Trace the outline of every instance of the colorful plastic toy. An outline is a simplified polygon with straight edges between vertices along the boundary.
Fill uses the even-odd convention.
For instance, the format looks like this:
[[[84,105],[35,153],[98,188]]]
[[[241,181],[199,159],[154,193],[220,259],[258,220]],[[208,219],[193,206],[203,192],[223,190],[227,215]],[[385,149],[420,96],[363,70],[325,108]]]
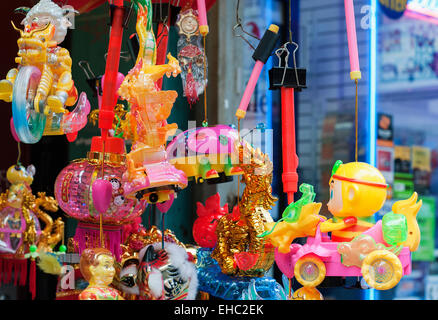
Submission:
[[[122,176],[126,170],[123,139],[119,148],[107,149],[103,169],[103,176],[101,176],[103,155],[95,138],[92,142],[91,150],[88,154],[86,159],[77,159],[60,172],[55,182],[55,195],[62,210],[71,217],[80,221],[73,240],[75,251],[80,253],[86,248],[92,248],[99,245],[99,229],[97,225],[100,220],[99,213],[96,209],[93,199],[93,183],[98,180],[107,180],[111,186],[111,192],[109,205],[102,215],[102,221],[104,225],[105,245],[118,258],[121,253],[120,245],[122,241],[121,234],[121,225],[130,223],[137,217],[141,215],[146,207],[147,202],[133,198],[133,199],[125,197],[125,192],[122,182]]]
[[[387,194],[387,187],[386,182],[382,174],[374,167],[366,163],[358,162],[353,162],[345,164],[338,160],[335,164],[333,169],[331,178],[329,182],[330,188],[330,200],[327,204],[329,210],[333,217],[321,225],[321,232],[332,232],[332,240],[340,242],[352,240],[355,236],[365,231],[373,226],[374,220],[374,214],[381,209],[386,200]]]
[[[273,171],[272,163],[267,155],[249,145],[246,141],[242,140],[242,144],[236,144],[236,150],[239,155],[239,162],[244,172],[242,181],[246,184],[239,205],[234,207],[233,212],[221,218],[216,228],[217,244],[212,253],[211,257],[217,261],[224,274],[236,276],[251,276],[262,277],[274,262],[274,248],[269,240],[256,236],[264,232],[264,224],[272,221],[269,211],[277,199],[273,196],[271,187]]]
[[[177,95],[176,91],[159,91],[156,87],[156,81],[165,75],[163,74],[177,76],[181,71],[178,61],[169,54],[169,63],[164,65],[155,65],[156,57],[156,47],[155,38],[152,28],[152,6],[150,0],[137,2],[138,14],[136,28],[140,43],[140,48],[135,66],[125,78],[118,91],[120,97],[131,104],[131,109],[128,115],[130,126],[124,129],[125,138],[130,138],[133,143],[131,150],[127,156],[127,170],[123,177],[123,187],[127,198],[145,199],[151,203],[163,202],[170,200],[170,195],[187,186],[187,179],[184,173],[176,168],[168,162],[165,147],[166,139],[177,130],[177,124],[168,124],[166,119],[168,118]]]
[[[36,170],[32,164],[26,168],[20,165],[13,165],[7,171],[7,178],[11,185],[8,190],[0,195],[0,253],[9,253],[22,258],[26,252],[28,254],[30,245],[37,245],[39,250],[47,251],[51,252],[54,246],[60,242],[62,238],[64,230],[64,223],[60,217],[55,222],[44,210],[55,212],[59,209],[55,198],[46,196],[45,193],[38,193],[37,197],[34,196],[30,187]],[[44,222],[44,229],[41,229],[39,218]]]
[[[235,276],[224,274],[221,269],[216,260],[211,257],[211,253],[212,249],[208,248],[199,248],[196,253],[197,257],[196,266],[198,270],[198,280],[199,284],[198,289],[203,297],[211,295],[218,298],[226,300],[236,300],[250,298],[246,296],[249,286],[255,290],[256,294],[254,298],[273,299],[281,297],[281,288],[275,279],[265,276],[261,277],[241,276]]]
[[[86,289],[79,294],[79,300],[124,300],[118,291],[110,286],[115,275],[114,258],[109,250],[102,248],[95,248],[91,249],[87,249],[82,253],[80,261],[80,270],[85,279],[89,284]]]
[[[123,247],[123,254],[120,263],[117,263],[117,270],[116,285],[122,291],[125,298],[131,300],[192,300],[196,298],[198,281],[195,266],[184,245],[178,241],[174,234],[169,230],[165,230],[163,240],[163,233],[154,226],[148,230],[142,227],[138,230],[134,230],[127,238]]]
[[[350,76],[352,80],[356,80],[361,79],[361,73],[360,69],[357,43],[356,26],[355,22],[354,5],[353,0],[344,0],[347,33],[348,43],[350,62]]]
[[[281,253],[276,250],[276,262],[281,271],[289,278],[295,277],[299,283],[306,287],[312,288],[317,286],[328,276],[363,276],[368,285],[379,290],[388,290],[397,285],[403,275],[411,274],[411,256],[409,247],[405,247],[396,249],[385,242],[383,234],[381,220],[375,226],[357,237],[350,242],[332,242],[327,235],[322,234],[319,225],[314,236],[308,236],[306,244],[291,244],[289,253]]]
[[[22,286],[28,284],[33,300],[36,295],[36,265],[35,258],[42,252],[52,252],[53,248],[62,240],[64,231],[64,222],[59,218],[54,221],[45,211],[57,212],[58,208],[57,202],[53,197],[49,197],[42,193],[38,193],[37,197],[33,195],[30,187],[36,170],[32,164],[26,168],[18,164],[10,167],[7,171],[7,178],[11,185],[8,190],[0,195],[0,269],[2,282],[6,284],[11,282],[13,274],[14,284]],[[39,219],[44,223],[44,229],[42,229]],[[28,268],[28,259],[30,259],[30,268]]]
[[[190,129],[179,134],[167,145],[167,153],[170,163],[178,169],[183,171],[189,179],[194,179],[197,183],[201,183],[205,181],[218,182],[224,182],[232,180],[233,176],[242,174],[244,170],[238,165],[237,148],[238,134],[236,130],[226,125],[218,125],[214,127],[203,127]]]
[[[198,217],[195,221],[193,225],[193,237],[195,241],[199,246],[208,248],[212,248],[216,245],[217,239],[216,232],[216,228],[220,218],[229,213],[228,210],[228,204],[225,204],[222,208],[220,205],[220,196],[218,192],[216,194],[208,198],[205,203],[205,206],[199,202],[197,204],[197,213]]]
[[[0,81],[0,99],[12,103],[13,119],[17,135],[22,142],[29,143],[37,143],[43,135],[59,135],[66,134],[69,141],[75,140],[78,131],[86,125],[89,108],[85,93],[73,112],[68,112],[64,106],[73,106],[78,98],[78,94],[71,76],[71,66],[72,62],[68,51],[58,46],[64,39],[68,28],[71,24],[65,16],[65,10],[49,0],[42,0],[28,11],[26,17],[22,22],[25,30],[19,30],[12,22],[14,29],[20,32],[20,37],[17,42],[19,47],[18,56],[15,60],[19,68],[14,68],[9,71],[5,79]]]
[[[279,27],[272,24],[265,32],[256,49],[252,57],[256,62],[253,68],[253,70],[249,79],[242,98],[239,106],[235,114],[237,118],[242,119],[245,117],[247,109],[256,85],[261,72],[265,64],[269,58],[274,48],[276,43],[280,36],[279,32]]]
[[[415,217],[423,202],[418,200],[415,192],[410,199],[398,201],[392,206],[392,212],[385,214],[382,219],[375,224],[368,222],[363,223],[361,219],[369,217],[381,208],[386,198],[386,186],[380,172],[369,164],[355,162],[346,164],[337,161],[333,169],[330,184],[330,200],[328,204],[330,212],[343,218],[339,221],[328,220],[324,217],[319,215],[320,203],[313,203],[314,193],[303,193],[302,199],[290,205],[283,215],[282,221],[265,224],[266,232],[258,236],[268,238],[276,248],[275,259],[280,270],[289,278],[295,277],[304,287],[314,288],[320,284],[326,276],[363,276],[368,285],[379,290],[387,290],[392,288],[400,281],[401,277],[411,272],[411,252],[417,249],[420,239],[420,231]],[[298,237],[307,237],[307,243],[303,245],[291,242]],[[327,232],[332,232],[330,238]]]

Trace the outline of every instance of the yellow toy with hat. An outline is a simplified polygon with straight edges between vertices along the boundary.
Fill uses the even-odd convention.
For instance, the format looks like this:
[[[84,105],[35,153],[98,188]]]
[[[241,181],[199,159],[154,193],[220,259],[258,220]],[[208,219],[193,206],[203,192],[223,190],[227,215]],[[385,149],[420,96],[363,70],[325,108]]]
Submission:
[[[329,211],[334,217],[320,224],[321,232],[331,232],[332,241],[340,242],[349,241],[370,228],[374,225],[374,214],[382,208],[385,202],[387,195],[387,185],[385,179],[379,170],[369,164],[361,162],[352,162],[344,164],[338,159],[333,168],[331,178],[329,182],[330,188],[330,199],[327,204]]]

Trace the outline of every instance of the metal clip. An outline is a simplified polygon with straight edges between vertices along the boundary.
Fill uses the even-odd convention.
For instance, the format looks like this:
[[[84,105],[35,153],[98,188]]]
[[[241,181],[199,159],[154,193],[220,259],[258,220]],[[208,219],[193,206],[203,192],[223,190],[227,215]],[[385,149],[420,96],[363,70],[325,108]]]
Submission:
[[[285,52],[286,52],[285,63],[283,75],[281,84],[283,86],[286,73],[286,71],[288,67],[288,62],[290,54],[290,52],[287,48],[287,44],[293,45],[296,47],[295,48],[293,52],[292,52],[294,68],[297,84],[299,86],[300,86],[299,81],[296,62],[296,51],[298,50],[299,46],[298,44],[292,41],[293,42],[287,42],[280,47],[280,48],[275,51],[275,55],[277,56],[279,60],[279,64],[278,66],[280,69],[281,65],[281,55]]]

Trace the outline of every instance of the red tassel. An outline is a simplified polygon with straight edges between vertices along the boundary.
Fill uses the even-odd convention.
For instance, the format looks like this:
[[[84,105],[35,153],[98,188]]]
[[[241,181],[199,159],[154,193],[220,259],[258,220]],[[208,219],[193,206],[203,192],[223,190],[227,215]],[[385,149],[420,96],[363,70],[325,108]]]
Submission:
[[[18,270],[20,266],[19,261],[18,259],[14,259],[13,261],[14,277],[14,286],[17,286],[18,281],[18,277],[19,273]]]
[[[3,270],[3,258],[0,258],[0,287],[2,283],[3,273],[4,273]]]
[[[19,284],[20,286],[24,286],[26,284],[27,278],[27,259],[21,259],[20,261],[21,269],[20,276],[20,280]]]
[[[5,264],[6,262],[5,269],[6,269],[5,272],[6,273],[5,278],[5,284],[10,283],[12,274],[12,263],[11,259],[6,259]]]
[[[29,281],[29,291],[32,295],[32,300],[34,300],[36,295],[36,264],[34,259],[31,259],[31,263]]]

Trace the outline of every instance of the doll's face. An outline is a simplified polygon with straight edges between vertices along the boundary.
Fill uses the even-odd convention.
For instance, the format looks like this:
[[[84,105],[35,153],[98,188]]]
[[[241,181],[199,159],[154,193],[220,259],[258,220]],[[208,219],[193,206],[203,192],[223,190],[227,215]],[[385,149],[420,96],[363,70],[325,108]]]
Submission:
[[[342,190],[342,182],[338,180],[332,180],[330,184],[330,199],[328,203],[327,202],[328,209],[334,216],[338,215],[341,211],[343,207]]]
[[[124,204],[125,200],[125,199],[123,195],[119,195],[115,197],[114,198],[114,204],[118,206],[120,206]]]
[[[116,191],[120,188],[120,184],[119,180],[112,178],[114,179],[110,179],[110,182],[112,186],[112,189]]]
[[[102,254],[98,256],[97,261],[99,262],[97,266],[90,266],[90,272],[92,276],[92,281],[97,284],[104,286],[109,286],[112,282],[115,274],[114,261],[113,257],[108,255]]]
[[[35,174],[35,168],[33,165],[29,165],[26,169],[22,166],[16,165],[10,167],[7,172],[7,178],[8,180],[11,184],[26,183],[30,185],[32,183],[34,174]]]

